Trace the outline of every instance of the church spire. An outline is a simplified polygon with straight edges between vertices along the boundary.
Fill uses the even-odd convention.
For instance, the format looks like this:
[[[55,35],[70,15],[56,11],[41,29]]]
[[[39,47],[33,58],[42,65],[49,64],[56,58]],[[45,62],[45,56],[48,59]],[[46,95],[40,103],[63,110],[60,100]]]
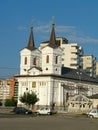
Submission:
[[[32,29],[33,31],[33,27],[31,26],[30,30],[31,28],[31,30],[29,39],[27,48],[30,50],[31,50],[35,49],[34,38],[33,33]]]
[[[52,29],[50,37],[49,45],[52,46],[56,45],[56,39],[54,26],[55,25],[54,21],[54,17],[53,16]]]

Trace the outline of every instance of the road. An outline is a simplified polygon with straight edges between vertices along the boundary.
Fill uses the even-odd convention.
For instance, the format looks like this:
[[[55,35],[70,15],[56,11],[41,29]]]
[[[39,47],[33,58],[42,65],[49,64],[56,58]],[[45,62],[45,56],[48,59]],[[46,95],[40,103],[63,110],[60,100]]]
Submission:
[[[23,116],[17,117],[19,116],[15,117],[13,116],[5,117],[1,117],[0,120],[0,130],[97,130],[98,128],[98,119],[90,119],[86,117],[76,116],[60,115],[56,116],[58,115],[54,115],[52,116],[35,116],[37,117],[27,116],[27,117],[25,116],[21,117]]]

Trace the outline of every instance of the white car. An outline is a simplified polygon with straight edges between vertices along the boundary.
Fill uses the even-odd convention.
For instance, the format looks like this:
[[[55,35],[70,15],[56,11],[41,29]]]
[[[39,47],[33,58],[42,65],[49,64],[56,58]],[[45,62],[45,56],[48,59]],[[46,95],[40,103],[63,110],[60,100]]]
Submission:
[[[91,111],[87,113],[87,116],[91,118],[98,118],[98,109],[92,109]]]
[[[51,115],[52,113],[51,109],[47,107],[43,107],[37,110],[36,111],[36,112],[39,116],[40,114],[43,115],[41,114],[47,115]]]

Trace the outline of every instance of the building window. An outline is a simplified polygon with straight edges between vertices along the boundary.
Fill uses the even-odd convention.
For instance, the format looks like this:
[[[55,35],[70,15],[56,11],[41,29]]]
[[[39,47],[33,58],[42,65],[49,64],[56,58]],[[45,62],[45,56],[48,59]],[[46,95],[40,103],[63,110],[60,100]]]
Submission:
[[[58,56],[56,56],[55,60],[55,64],[58,64]]]
[[[33,61],[33,65],[36,65],[36,58],[34,58]]]
[[[36,82],[32,82],[32,88],[35,88],[36,86]]]
[[[25,57],[24,62],[25,66],[27,63],[27,57]]]
[[[46,86],[46,82],[42,81],[41,83],[40,81],[40,86]]]
[[[47,55],[46,58],[46,63],[49,63],[49,55]]]

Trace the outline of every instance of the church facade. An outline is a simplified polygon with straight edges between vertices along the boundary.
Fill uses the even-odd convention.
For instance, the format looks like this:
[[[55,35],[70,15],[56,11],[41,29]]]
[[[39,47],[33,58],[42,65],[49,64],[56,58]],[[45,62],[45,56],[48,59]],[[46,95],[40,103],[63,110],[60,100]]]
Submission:
[[[14,77],[18,78],[17,79],[19,83],[18,90],[18,106],[20,105],[24,105],[19,101],[20,96],[24,94],[24,92],[29,92],[34,91],[37,95],[39,99],[39,100],[35,105],[39,107],[44,106],[49,106],[53,107],[57,110],[66,110],[70,104],[68,104],[68,100],[70,100],[70,97],[79,94],[80,89],[78,89],[80,85],[83,89],[82,94],[85,94],[85,96],[90,95],[92,95],[92,88],[94,88],[93,91],[97,92],[98,84],[95,79],[90,79],[90,77],[84,76],[86,75],[82,73],[81,78],[81,80],[79,76],[80,76],[79,73],[77,73],[78,70],[67,68],[62,66],[62,57],[63,51],[56,41],[56,40],[54,24],[53,22],[52,27],[49,43],[48,45],[40,49],[36,48],[35,46],[33,32],[33,28],[31,28],[30,36],[29,39],[27,47],[23,48],[20,52],[20,74]]]

